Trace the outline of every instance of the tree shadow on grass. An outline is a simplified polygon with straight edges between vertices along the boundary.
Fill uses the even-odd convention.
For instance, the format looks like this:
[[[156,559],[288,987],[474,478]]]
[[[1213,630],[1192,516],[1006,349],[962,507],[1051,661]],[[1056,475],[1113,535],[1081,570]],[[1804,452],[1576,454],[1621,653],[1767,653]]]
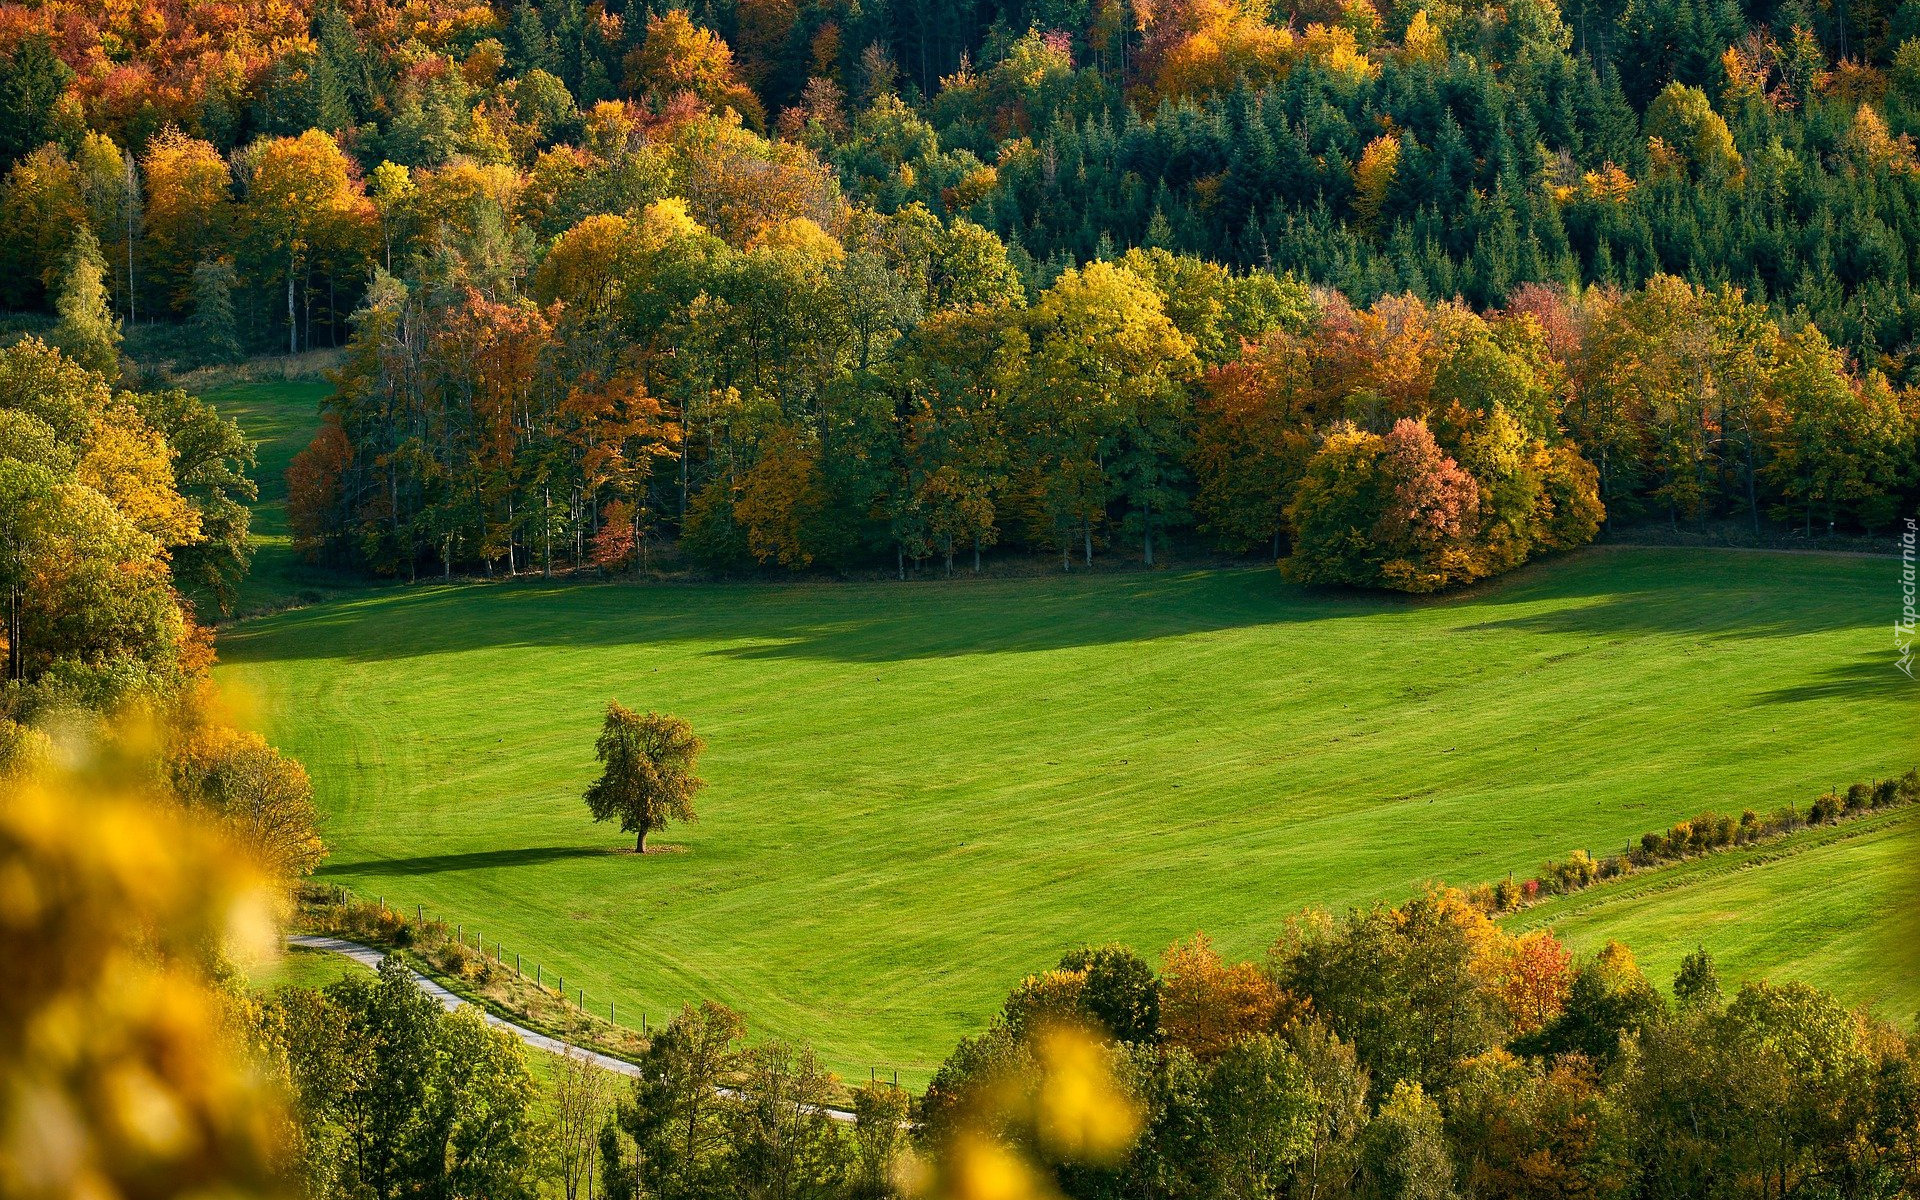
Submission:
[[[221,636],[221,660],[232,663],[329,658],[373,662],[486,649],[711,643],[710,656],[750,660],[807,658],[856,663],[885,663],[981,654],[1036,652],[1090,645],[1142,642],[1251,626],[1302,623],[1401,611],[1430,601],[1291,585],[1272,570],[1233,569],[1172,573],[899,585],[881,583],[624,586],[534,583],[416,588],[303,609],[230,628]]]
[[[1422,598],[1295,586],[1270,569],[1202,570],[920,584],[863,583],[601,586],[533,581],[412,588],[300,610],[223,632],[220,656],[229,663],[315,659],[379,662],[466,651],[708,643],[707,656],[744,660],[806,659],[871,664],[1155,641],[1254,627],[1310,627],[1355,618],[1394,618],[1439,609],[1433,623],[1466,633],[1507,631],[1606,638],[1673,633],[1711,639],[1828,632],[1867,624],[1860,566],[1849,560],[1693,551],[1594,550],[1542,561],[1463,593]]]
[[[1611,638],[1650,635],[1690,636],[1709,641],[1823,634],[1878,626],[1883,622],[1867,600],[1873,571],[1882,569],[1879,561],[1833,556],[1610,548],[1595,552],[1585,561],[1596,569],[1576,576],[1587,588],[1518,588],[1485,599],[1490,607],[1560,598],[1568,601],[1516,616],[1503,616],[1462,627],[1462,632],[1521,632]]]
[[[1911,701],[1920,700],[1920,686],[1897,669],[1892,653],[1883,657],[1860,659],[1853,663],[1825,668],[1815,679],[1761,693],[1759,700],[1768,703],[1784,704],[1827,700],[1904,699]]]
[[[358,862],[350,865],[325,866],[317,873],[322,876],[343,875],[358,877],[407,877],[473,870],[488,870],[576,859],[630,855],[630,850],[619,848],[587,847],[536,847],[475,852],[428,855]]]

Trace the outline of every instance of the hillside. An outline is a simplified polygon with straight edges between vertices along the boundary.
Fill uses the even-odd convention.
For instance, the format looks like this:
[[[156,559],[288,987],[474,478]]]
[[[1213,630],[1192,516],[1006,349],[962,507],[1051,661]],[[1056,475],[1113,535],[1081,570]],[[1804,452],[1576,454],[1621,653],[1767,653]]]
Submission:
[[[1546,565],[1482,593],[1424,604],[1300,590],[1260,570],[922,585],[664,586],[508,584],[404,589],[243,622],[223,637],[221,680],[260,699],[271,736],[313,771],[334,853],[322,876],[405,908],[423,903],[635,1013],[711,996],[739,1006],[771,1033],[811,1038],[840,1070],[895,1064],[918,1079],[1009,985],[1075,943],[1119,938],[1150,950],[1202,928],[1231,953],[1256,954],[1294,908],[1400,898],[1427,880],[1486,881],[1581,845],[1605,851],[1703,807],[1804,803],[1834,781],[1904,768],[1912,746],[1885,735],[1916,703],[1879,656],[1883,634],[1872,600],[1881,559],[1602,549]],[[593,774],[592,741],[606,699],[687,716],[711,743],[701,821],[666,837],[685,852],[634,860],[616,831],[590,824],[579,794]],[[1865,1000],[1886,994],[1882,984],[1829,971],[1820,978]]]

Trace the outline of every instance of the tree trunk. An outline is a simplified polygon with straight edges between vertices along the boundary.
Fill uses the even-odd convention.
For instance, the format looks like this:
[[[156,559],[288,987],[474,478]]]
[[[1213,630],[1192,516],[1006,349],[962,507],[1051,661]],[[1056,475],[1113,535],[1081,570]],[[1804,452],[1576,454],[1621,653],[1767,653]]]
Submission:
[[[298,328],[294,298],[295,286],[296,261],[290,256],[287,284],[287,314],[289,325],[289,357],[297,355],[298,337]]]
[[[1083,544],[1085,565],[1090,569],[1092,557],[1090,519],[1083,519]]]
[[[646,850],[646,844],[647,830],[643,828],[638,831],[636,841],[636,854],[644,854]]]
[[[1153,564],[1153,539],[1150,508],[1145,508],[1143,512],[1143,520],[1144,536],[1143,540],[1144,552],[1144,566],[1151,568]]]
[[[977,575],[981,569],[981,542],[977,533],[973,545],[973,573]]]
[[[9,644],[8,653],[7,678],[16,681],[24,681],[24,648],[22,644],[22,591],[18,587],[9,590],[8,607],[8,627],[7,632]]]
[[[137,324],[136,280],[135,269],[135,240],[136,222],[140,208],[137,196],[137,175],[132,157],[130,153],[124,160],[125,166],[127,233],[127,259],[128,325]]]

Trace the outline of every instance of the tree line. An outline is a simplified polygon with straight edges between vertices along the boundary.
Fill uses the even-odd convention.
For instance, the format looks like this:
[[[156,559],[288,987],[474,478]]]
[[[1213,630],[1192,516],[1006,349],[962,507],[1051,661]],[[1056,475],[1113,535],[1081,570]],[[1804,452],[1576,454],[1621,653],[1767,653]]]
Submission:
[[[1735,814],[1706,810],[1661,830],[1648,831],[1620,852],[1595,858],[1587,849],[1574,850],[1563,859],[1548,859],[1534,877],[1518,882],[1510,876],[1495,883],[1477,885],[1466,891],[1470,901],[1488,914],[1508,913],[1550,895],[1566,894],[1643,869],[1731,847],[1747,846],[1812,826],[1820,826],[1920,801],[1920,768],[1913,768],[1897,778],[1853,782],[1844,789],[1829,789],[1814,800],[1804,812],[1791,803],[1763,815],[1750,808]]]
[[[1294,16],[1197,3],[958,20],[950,61],[915,86],[894,30],[807,51],[807,75],[774,64],[815,14],[466,8],[415,21],[378,5],[274,12],[309,40],[273,53],[208,32],[245,81],[214,110],[208,58],[161,64],[162,48],[197,25],[14,31],[12,162],[0,194],[10,306],[51,310],[65,326],[146,314],[175,323],[128,327],[139,354],[191,365],[260,348],[346,347],[330,421],[292,479],[300,542],[315,554],[383,573],[627,568],[669,546],[711,568],[970,564],[995,547],[1075,561],[1183,547],[1286,556],[1299,578],[1424,591],[1469,581],[1588,539],[1603,520],[1713,518],[1876,531],[1913,504],[1915,406],[1905,362],[1906,78],[1920,53],[1887,13],[1834,22],[1802,12],[1354,6]],[[103,65],[87,38],[113,40],[146,73]]]
[[[255,733],[238,728],[207,677],[213,658],[211,635],[184,592],[191,590],[209,607],[232,595],[250,560],[247,501],[255,497],[253,448],[231,420],[179,389],[145,393],[116,387],[110,343],[105,372],[85,366],[87,320],[63,318],[56,330],[78,358],[32,337],[0,349],[0,589],[5,595],[5,680],[0,682],[0,783],[11,788],[54,770],[79,748],[126,744],[114,754],[152,756],[150,791],[218,824],[254,863],[277,879],[308,874],[324,858],[310,782],[302,765],[282,756]]]
[[[1810,324],[1788,333],[1737,289],[1708,290],[1663,276],[1635,294],[1526,287],[1491,314],[1394,295],[1365,308],[1260,271],[1237,275],[1190,257],[1142,249],[1065,271],[1029,302],[1002,244],[964,219],[944,225],[921,208],[853,216],[844,242],[802,215],[784,218],[743,251],[714,235],[671,196],[626,217],[591,217],[561,236],[534,276],[535,297],[496,301],[476,287],[445,306],[394,280],[362,309],[325,429],[293,468],[294,522],[313,552],[387,572],[637,567],[662,545],[710,568],[940,564],[948,571],[996,546],[1057,554],[1063,566],[1091,566],[1099,549],[1153,558],[1173,538],[1230,553],[1267,552],[1302,580],[1428,591],[1504,572],[1538,554],[1584,545],[1608,518],[1735,519],[1744,524],[1886,529],[1915,482],[1913,399],[1876,372],[1860,373]]]

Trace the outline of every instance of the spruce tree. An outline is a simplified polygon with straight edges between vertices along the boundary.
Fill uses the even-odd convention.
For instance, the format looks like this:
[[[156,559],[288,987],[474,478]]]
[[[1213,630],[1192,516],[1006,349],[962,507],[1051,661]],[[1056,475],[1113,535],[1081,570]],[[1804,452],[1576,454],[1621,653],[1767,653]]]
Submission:
[[[81,223],[65,261],[57,290],[56,310],[58,317],[51,340],[71,359],[111,380],[118,378],[121,325],[110,311],[105,281],[106,268],[97,239],[90,228]]]
[[[201,364],[225,364],[237,362],[243,357],[238,335],[232,300],[232,291],[236,281],[233,267],[223,260],[210,260],[199,263],[193,274],[193,314],[189,324],[190,338],[188,360]]]

